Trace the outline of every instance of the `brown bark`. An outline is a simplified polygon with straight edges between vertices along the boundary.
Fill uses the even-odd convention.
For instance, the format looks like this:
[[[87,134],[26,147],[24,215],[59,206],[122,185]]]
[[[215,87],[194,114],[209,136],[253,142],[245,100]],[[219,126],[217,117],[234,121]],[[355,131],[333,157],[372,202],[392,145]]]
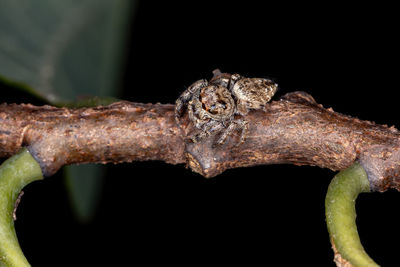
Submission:
[[[123,101],[104,107],[75,109],[59,108],[48,106],[37,107],[29,104],[25,105],[5,104],[0,105],[0,156],[9,156],[17,152],[21,146],[26,146],[39,162],[45,175],[49,176],[53,174],[64,165],[78,163],[114,163],[129,162],[137,160],[162,160],[173,164],[184,163],[184,142],[174,119],[174,105],[128,103]]]
[[[215,147],[211,145],[216,137],[212,136],[201,143],[193,143],[188,137],[197,131],[185,116],[178,127],[174,118],[174,106],[169,104],[142,104],[123,101],[104,107],[75,109],[59,108],[47,106],[38,107],[27,104],[0,104],[0,157],[11,156],[22,146],[27,146],[40,164],[45,175],[52,175],[61,167],[68,164],[93,162],[100,163],[117,163],[138,160],[161,160],[172,164],[185,163],[194,171],[206,177],[213,177],[230,168],[243,167],[264,164],[291,163],[298,165],[312,165],[335,170],[340,170],[350,166],[355,160],[359,160],[366,170],[373,190],[383,191],[391,187],[400,190],[400,133],[397,129],[350,117],[324,108],[315,102],[311,96],[303,92],[294,92],[283,96],[280,100],[269,103],[264,110],[252,111],[242,119],[249,121],[249,131],[245,142],[238,146],[240,132],[230,136],[225,144]]]

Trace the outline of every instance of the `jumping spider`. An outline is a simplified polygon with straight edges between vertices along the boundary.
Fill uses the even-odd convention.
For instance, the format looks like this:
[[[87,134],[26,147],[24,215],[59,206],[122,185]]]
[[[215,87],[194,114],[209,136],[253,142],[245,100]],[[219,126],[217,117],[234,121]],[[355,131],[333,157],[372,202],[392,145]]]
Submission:
[[[260,78],[246,78],[236,74],[231,75],[222,73],[218,70],[213,71],[214,76],[209,82],[203,79],[195,82],[184,91],[176,101],[175,116],[178,123],[183,111],[183,107],[187,106],[189,118],[197,129],[202,130],[190,138],[195,142],[199,142],[208,136],[222,133],[215,145],[221,145],[225,143],[227,137],[232,134],[235,130],[241,130],[241,135],[239,145],[244,142],[248,129],[248,122],[238,117],[245,115],[252,109],[262,109],[271,99],[276,92],[278,85],[271,80]]]

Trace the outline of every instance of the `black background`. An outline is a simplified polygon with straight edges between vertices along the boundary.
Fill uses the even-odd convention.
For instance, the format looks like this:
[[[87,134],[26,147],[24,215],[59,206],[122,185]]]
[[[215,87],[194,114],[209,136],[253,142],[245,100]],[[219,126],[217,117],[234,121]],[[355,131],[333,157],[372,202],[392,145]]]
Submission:
[[[109,165],[103,198],[93,224],[81,225],[75,221],[68,204],[61,172],[50,178],[27,186],[18,211],[17,232],[23,251],[33,266],[93,266],[106,263],[110,266],[142,266],[154,263],[194,265],[200,263],[209,265],[236,263],[253,267],[256,263],[267,266],[334,266],[324,215],[324,199],[328,185],[335,172],[317,167],[284,165],[262,166],[229,170],[215,178],[205,179],[180,165],[174,166],[159,162],[136,162],[129,164]],[[124,99],[137,102],[173,103],[180,93],[195,80],[211,77],[212,69],[219,68],[224,72],[238,73],[251,77],[267,77],[273,79],[281,86],[276,98],[288,92],[303,90],[313,95],[316,101],[339,112],[384,124],[399,126],[397,90],[398,64],[399,58],[396,23],[390,7],[336,5],[278,4],[265,1],[263,6],[252,4],[190,2],[190,5],[168,1],[141,1],[136,10],[130,31],[129,49],[124,77]],[[399,234],[397,213],[400,199],[398,193],[390,191],[383,194],[377,193],[360,195],[357,203],[358,227],[361,239],[368,253],[382,266],[396,266]],[[20,94],[4,94],[2,89],[1,102],[41,102]]]

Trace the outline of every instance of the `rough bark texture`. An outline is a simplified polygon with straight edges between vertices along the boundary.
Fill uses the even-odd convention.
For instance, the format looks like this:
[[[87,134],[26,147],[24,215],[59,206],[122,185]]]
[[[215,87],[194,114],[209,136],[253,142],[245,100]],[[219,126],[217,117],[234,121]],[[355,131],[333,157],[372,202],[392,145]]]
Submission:
[[[113,163],[130,162],[136,160],[162,160],[173,164],[184,163],[184,142],[174,119],[174,105],[128,103],[124,101],[103,107],[75,109],[59,108],[48,106],[39,107],[30,105],[10,105],[4,104],[0,105],[0,157],[9,156],[15,154],[21,146],[26,146],[39,162],[45,175],[49,176],[53,174],[64,165],[78,163]]]
[[[340,170],[350,166],[355,160],[359,160],[366,169],[373,190],[383,191],[390,187],[400,189],[400,133],[397,129],[350,117],[324,108],[315,102],[311,96],[303,92],[294,92],[283,96],[280,100],[270,102],[264,110],[251,111],[244,119],[249,122],[249,131],[245,142],[237,147],[240,132],[230,136],[225,144],[215,147],[211,146],[216,136],[212,136],[200,143],[193,143],[189,138],[196,130],[185,114],[178,126],[174,118],[174,105],[166,104],[140,104],[123,101],[104,107],[75,109],[59,108],[47,106],[38,107],[27,104],[0,104],[0,157],[11,156],[22,146],[26,146],[40,163],[45,175],[52,175],[65,164],[96,162],[101,163],[117,163],[138,160],[162,160],[172,164],[185,163],[194,171],[206,177],[213,177],[230,168],[243,167],[264,164],[291,163],[298,165],[313,165],[334,170]]]

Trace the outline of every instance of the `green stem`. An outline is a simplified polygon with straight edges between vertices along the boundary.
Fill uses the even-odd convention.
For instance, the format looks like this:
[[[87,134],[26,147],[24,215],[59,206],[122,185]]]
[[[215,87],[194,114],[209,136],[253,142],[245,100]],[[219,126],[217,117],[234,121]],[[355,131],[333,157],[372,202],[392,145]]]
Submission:
[[[30,266],[23,253],[19,245],[15,231],[13,216],[15,204],[19,194],[23,187],[33,181],[38,180],[43,178],[42,172],[39,165],[31,155],[26,148],[20,150],[17,154],[5,161],[0,167],[0,267],[17,267]]]
[[[367,255],[360,241],[356,225],[356,219],[355,202],[359,193],[364,192],[370,192],[370,187],[366,172],[359,163],[355,163],[350,167],[338,173],[331,182],[329,186],[325,202],[327,224],[331,239],[341,258],[347,261],[355,267],[379,266]]]

